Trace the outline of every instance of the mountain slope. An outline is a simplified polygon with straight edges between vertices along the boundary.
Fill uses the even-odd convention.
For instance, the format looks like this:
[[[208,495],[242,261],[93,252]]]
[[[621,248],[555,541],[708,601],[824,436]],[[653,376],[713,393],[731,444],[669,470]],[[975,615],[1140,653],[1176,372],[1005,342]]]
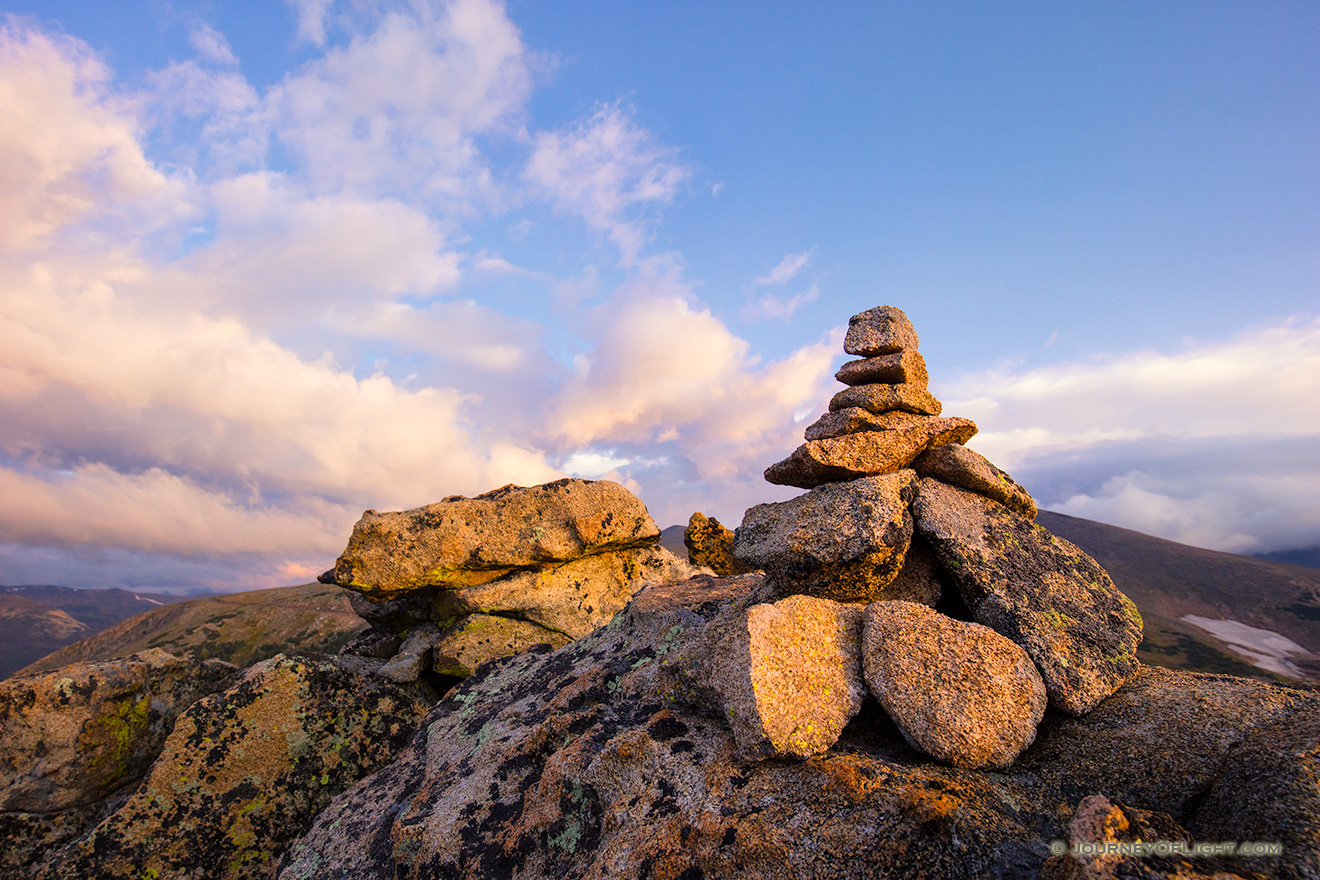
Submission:
[[[368,625],[352,610],[342,588],[315,583],[297,586],[199,598],[160,607],[128,619],[76,643],[69,644],[20,670],[19,674],[53,670],[73,662],[111,659],[156,646],[174,654],[191,654],[201,659],[219,658],[243,667],[289,649],[332,653]]]
[[[1182,619],[1188,615],[1210,621],[1230,620],[1279,635],[1320,656],[1320,570],[1279,562],[1192,547],[1126,529],[1042,510],[1036,520],[1049,531],[1074,543],[1097,560],[1138,607],[1145,621],[1145,638],[1138,653],[1143,662],[1179,669],[1261,676],[1269,673],[1202,628]],[[1291,657],[1303,676],[1320,681],[1320,658]]]

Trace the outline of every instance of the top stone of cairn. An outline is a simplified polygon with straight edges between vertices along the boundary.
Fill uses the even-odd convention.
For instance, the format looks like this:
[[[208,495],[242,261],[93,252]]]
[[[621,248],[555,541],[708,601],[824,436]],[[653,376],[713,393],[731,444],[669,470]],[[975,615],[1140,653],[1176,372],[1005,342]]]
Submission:
[[[903,311],[893,306],[883,305],[855,315],[850,319],[844,345],[845,353],[869,357],[918,348],[918,337],[912,324]]]

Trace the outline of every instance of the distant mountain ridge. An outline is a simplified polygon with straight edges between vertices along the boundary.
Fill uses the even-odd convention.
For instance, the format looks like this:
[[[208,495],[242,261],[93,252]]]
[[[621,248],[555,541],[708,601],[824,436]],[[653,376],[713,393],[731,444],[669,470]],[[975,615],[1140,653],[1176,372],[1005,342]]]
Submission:
[[[83,589],[51,585],[0,586],[0,678],[7,677],[20,668],[58,649],[150,609],[187,600],[187,596],[125,590],[120,588],[98,589]]]

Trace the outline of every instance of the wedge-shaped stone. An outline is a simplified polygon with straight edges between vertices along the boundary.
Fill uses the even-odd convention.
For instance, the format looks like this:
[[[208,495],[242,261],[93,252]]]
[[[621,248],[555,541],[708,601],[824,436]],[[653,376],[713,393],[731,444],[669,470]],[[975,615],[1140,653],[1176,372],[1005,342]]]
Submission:
[[[988,497],[1029,519],[1034,519],[1037,512],[1037,505],[1029,494],[1007,474],[978,453],[958,443],[952,443],[926,450],[914,461],[913,466],[919,476],[932,478]]]
[[[415,589],[458,588],[479,585],[503,577],[513,570],[562,563],[588,554],[658,542],[659,531],[642,502],[617,482],[567,479],[528,488],[507,486],[471,499],[459,496],[408,511],[385,513],[367,511],[355,526],[346,550],[319,580],[357,590],[374,598],[391,599]]]
[[[802,593],[845,602],[873,601],[880,598],[897,598],[888,589],[902,566],[912,532],[911,515],[908,509],[915,487],[915,472],[906,469],[897,473],[825,485],[789,501],[758,505],[748,510],[735,534],[735,556],[747,563],[766,572],[779,594]]]
[[[836,411],[852,407],[857,407],[879,414],[895,411],[902,411],[924,415],[938,416],[942,409],[941,403],[923,387],[907,384],[867,384],[846,388],[834,395],[829,404],[829,410]]]
[[[939,564],[932,550],[926,542],[914,533],[904,558],[904,562],[895,579],[885,591],[892,597],[935,607],[941,598],[942,586],[937,575]]]
[[[869,384],[907,384],[926,389],[928,382],[928,372],[924,359],[920,353],[911,349],[844,363],[835,376],[838,381],[850,386]]]
[[[493,614],[520,618],[576,639],[606,623],[625,606],[633,594],[647,583],[659,580],[685,579],[696,572],[692,567],[662,547],[648,546],[581,557],[558,566],[514,572],[505,578],[482,585],[436,594],[434,617],[445,621],[473,613]]]
[[[774,757],[806,758],[827,751],[837,740],[846,724],[860,709],[865,691],[861,674],[861,626],[863,606],[838,603],[797,594],[770,604],[754,605],[711,628],[721,637],[710,641],[696,661],[703,684],[717,694],[741,755],[751,759]]]
[[[796,449],[788,458],[769,466],[764,475],[768,482],[802,488],[812,488],[828,483],[851,480],[864,476],[891,473],[906,467],[924,450],[930,447],[969,438],[977,429],[970,420],[955,418],[915,418],[894,429],[868,431],[809,441]]]
[[[1041,677],[1023,649],[987,627],[950,618],[920,603],[884,601],[870,604],[865,611],[862,644],[864,678],[867,685],[911,745],[938,760],[961,767],[1007,767],[1032,742],[1046,706],[1046,692]]]
[[[905,349],[918,349],[918,338],[912,324],[903,311],[895,307],[886,305],[874,308],[851,317],[844,345],[845,353],[867,357],[891,353]]]
[[[493,615],[473,614],[465,617],[444,631],[439,637],[434,649],[433,669],[437,674],[464,677],[469,675],[481,664],[489,660],[517,655],[539,644],[545,644],[558,649],[572,640],[566,635],[531,622]]]
[[[1142,620],[1134,604],[1116,588],[1106,572],[1086,553],[995,501],[929,478],[921,480],[913,509],[918,533],[930,542],[944,569],[956,583],[974,619],[1022,646],[1040,671],[1052,706],[1075,715],[1084,714],[1123,684],[1138,669],[1136,650],[1142,635]]]

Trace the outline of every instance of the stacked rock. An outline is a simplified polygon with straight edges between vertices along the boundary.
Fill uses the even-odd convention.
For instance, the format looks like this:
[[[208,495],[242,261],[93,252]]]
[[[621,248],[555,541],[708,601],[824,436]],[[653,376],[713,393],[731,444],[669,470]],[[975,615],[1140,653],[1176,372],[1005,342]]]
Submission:
[[[418,509],[386,513],[367,510],[354,528],[346,550],[319,581],[346,587],[355,611],[374,625],[344,651],[386,660],[380,674],[398,682],[413,682],[429,674],[462,678],[488,660],[520,653],[542,643],[557,648],[608,622],[642,586],[652,581],[688,577],[695,569],[658,545],[661,533],[640,499],[614,482],[566,479],[534,487],[507,486],[472,498],[452,496]]]
[[[1075,716],[1087,712],[1124,683],[1136,670],[1142,618],[1092,558],[1034,523],[1036,503],[1011,477],[962,444],[977,431],[968,419],[939,417],[942,405],[926,390],[927,375],[913,327],[901,310],[884,305],[851,318],[844,351],[862,357],[844,364],[836,376],[849,387],[833,397],[829,412],[806,430],[806,443],[766,471],[767,481],[811,490],[795,499],[750,508],[735,535],[735,556],[767,574],[762,604],[741,609],[686,663],[699,690],[720,700],[741,749],[749,757],[807,756],[828,748],[859,709],[861,692],[870,691],[914,747],[942,761],[967,767],[1008,766],[1031,742],[1047,705]]]

